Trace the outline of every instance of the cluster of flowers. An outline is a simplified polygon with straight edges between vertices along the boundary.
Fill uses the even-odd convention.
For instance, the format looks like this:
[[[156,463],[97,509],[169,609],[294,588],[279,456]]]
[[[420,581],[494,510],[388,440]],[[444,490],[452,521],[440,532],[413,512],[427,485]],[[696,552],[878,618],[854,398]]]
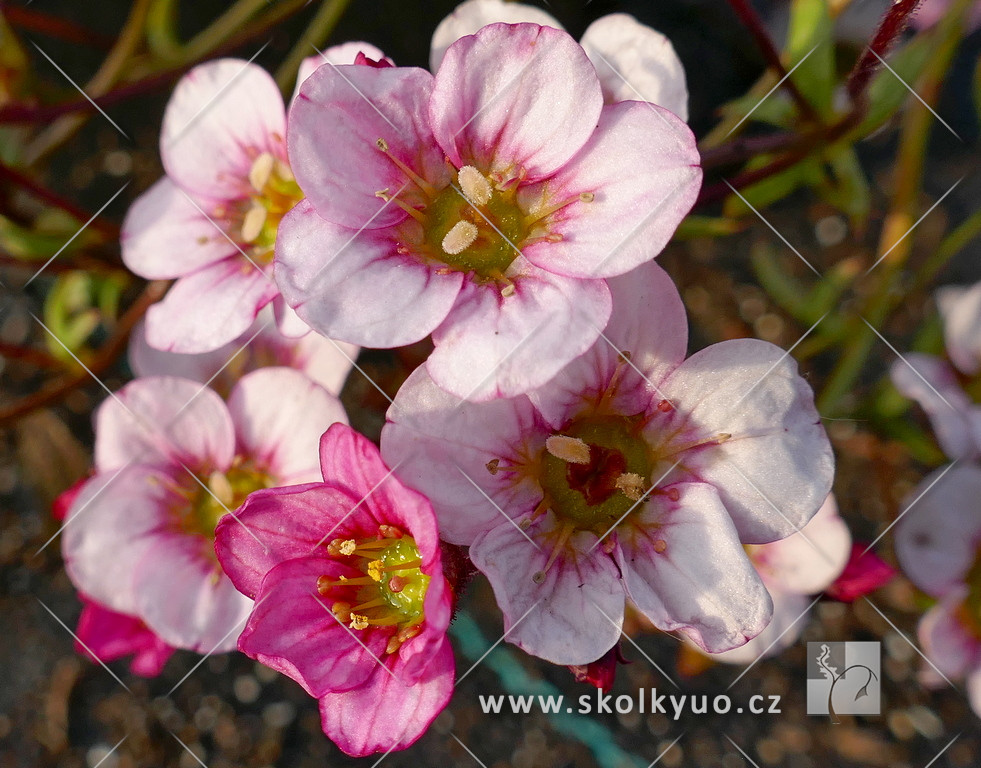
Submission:
[[[685,308],[671,278],[653,262],[695,200],[702,176],[687,113],[684,72],[667,39],[625,15],[602,17],[578,43],[540,10],[498,0],[469,0],[437,28],[432,47],[432,71],[397,66],[369,44],[347,43],[306,61],[287,111],[270,76],[253,64],[226,59],[196,67],[179,83],[165,113],[160,140],[166,176],[135,202],[123,227],[125,264],[144,278],[177,280],[131,344],[135,378],[97,411],[94,474],[63,500],[65,564],[86,605],[77,631],[82,649],[104,660],[132,654],[134,673],[157,675],[175,647],[206,653],[237,649],[294,679],[320,703],[324,731],[348,753],[359,755],[405,747],[418,738],[452,695],[455,663],[446,632],[468,567],[482,571],[493,588],[511,642],[546,661],[578,668],[608,656],[619,640],[627,600],[660,630],[679,633],[708,653],[731,653],[772,626],[779,637],[791,597],[824,590],[846,565],[850,539],[829,498],[834,460],[809,387],[782,349],[751,338],[718,343],[688,357]],[[359,346],[396,347],[432,336],[435,351],[403,384],[389,410],[380,449],[348,427],[338,394]]]
[[[947,359],[915,352],[894,363],[891,373],[894,384],[903,394],[917,401],[927,415],[941,447],[952,462],[929,474],[911,494],[904,515],[896,525],[896,554],[903,571],[918,588],[937,601],[919,621],[919,638],[927,661],[922,674],[923,682],[934,687],[964,679],[972,708],[981,717],[981,520],[976,509],[981,490],[981,286],[981,282],[971,287],[944,287],[935,294],[942,320]]]

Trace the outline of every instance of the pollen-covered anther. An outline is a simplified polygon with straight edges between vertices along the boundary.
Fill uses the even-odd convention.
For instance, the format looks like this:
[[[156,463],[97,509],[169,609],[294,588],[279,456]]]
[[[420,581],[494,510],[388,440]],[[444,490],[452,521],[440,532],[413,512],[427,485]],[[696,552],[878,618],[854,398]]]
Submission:
[[[473,204],[479,206],[486,205],[492,198],[493,190],[489,180],[474,167],[467,165],[460,169],[458,176],[460,187],[465,197]]]
[[[516,293],[516,288],[514,284],[509,282],[501,289],[500,294],[503,298],[508,298]]]
[[[450,255],[457,255],[461,253],[474,243],[479,235],[479,231],[476,225],[468,221],[462,220],[458,222],[447,232],[442,241],[442,247],[445,252]]]
[[[249,181],[254,190],[261,192],[265,187],[271,176],[273,171],[277,166],[277,161],[271,153],[264,152],[256,158],[251,167],[248,175]]]
[[[616,488],[628,498],[634,501],[639,501],[643,496],[645,490],[643,477],[635,473],[623,473],[616,479],[615,484]]]
[[[327,551],[330,556],[348,556],[354,554],[357,547],[356,541],[352,539],[340,539],[339,538],[331,541],[327,546]]]
[[[350,616],[350,628],[356,630],[365,630],[369,625],[369,620],[366,615],[353,613]]]
[[[582,439],[563,435],[551,435],[546,440],[546,450],[553,456],[569,463],[586,464],[590,462],[590,448]]]
[[[383,581],[382,580],[385,567],[383,560],[374,560],[368,563],[367,572],[371,579],[377,582]]]
[[[260,204],[257,203],[250,207],[243,218],[241,233],[242,240],[247,243],[251,243],[257,239],[261,233],[266,221],[268,213],[266,208]]]

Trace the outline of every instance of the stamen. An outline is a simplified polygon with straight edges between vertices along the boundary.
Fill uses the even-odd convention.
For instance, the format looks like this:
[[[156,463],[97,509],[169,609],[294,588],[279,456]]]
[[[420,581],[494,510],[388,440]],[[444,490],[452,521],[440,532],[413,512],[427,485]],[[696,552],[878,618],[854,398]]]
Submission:
[[[718,433],[718,434],[699,439],[689,443],[673,446],[670,453],[662,454],[662,458],[678,454],[698,447],[710,445],[718,445],[728,441],[732,437],[732,433]]]
[[[534,583],[539,584],[543,583],[546,577],[547,572],[556,560],[560,551],[565,545],[576,528],[575,524],[571,522],[566,522],[561,529],[559,536],[552,549],[544,568],[533,575],[533,579]]]
[[[338,601],[333,604],[331,608],[332,613],[336,616],[339,621],[346,623],[351,619],[351,605],[346,602]]]
[[[431,199],[435,198],[437,194],[437,190],[430,184],[390,152],[387,142],[382,138],[376,139],[376,146],[414,183]]]
[[[536,520],[547,512],[550,506],[550,502],[545,496],[539,503],[533,511],[530,517],[530,523]]]
[[[623,473],[616,479],[615,484],[616,488],[624,494],[629,499],[633,501],[638,501],[642,498],[644,491],[644,480],[641,475],[634,473]]]
[[[224,507],[229,507],[233,504],[234,498],[234,491],[228,479],[224,473],[216,471],[210,475],[208,482],[208,488]]]
[[[461,253],[474,243],[480,233],[476,225],[468,221],[462,220],[458,222],[447,232],[442,241],[442,247],[445,253],[452,255],[456,255]]]
[[[295,177],[289,165],[281,160],[277,159],[275,168],[276,172],[280,179],[287,182],[291,182],[295,181]]]
[[[460,169],[458,176],[459,183],[463,193],[472,204],[479,206],[485,205],[491,200],[493,192],[491,185],[487,178],[473,166],[467,165]]]
[[[388,189],[376,191],[375,195],[386,202],[392,202],[418,221],[423,224],[427,224],[427,219],[419,210],[403,201],[397,197],[390,194]]]
[[[488,472],[492,475],[496,475],[499,470],[500,459],[495,458],[487,462],[485,466]]]
[[[369,562],[367,571],[368,575],[376,582],[380,582],[382,579],[382,574],[384,570],[384,563],[380,559]]]
[[[398,528],[394,526],[386,524],[380,525],[378,530],[380,535],[386,538],[400,539],[403,535],[402,531]]]
[[[379,597],[355,606],[350,610],[362,612],[368,609],[384,605],[389,605],[388,601],[383,598]]]
[[[367,616],[353,613],[350,616],[350,628],[357,630],[365,630],[369,625],[369,620]]]
[[[267,209],[260,204],[256,203],[247,211],[243,219],[241,230],[241,235],[243,242],[250,243],[257,239],[261,233],[267,217]]]
[[[666,550],[667,544],[665,540],[661,539],[657,539],[654,543],[654,549],[656,553],[661,554]]]
[[[565,207],[574,203],[591,203],[594,199],[594,195],[590,192],[584,192],[572,197],[568,198],[561,202],[548,206],[544,206],[534,211],[527,216],[525,220],[525,226],[530,227],[539,221],[550,216]]]
[[[276,165],[276,159],[269,152],[264,152],[258,156],[251,166],[248,177],[251,185],[256,191],[261,192],[266,185]]]
[[[582,464],[588,464],[590,460],[590,448],[584,441],[578,438],[561,435],[552,435],[546,439],[546,449],[553,456],[569,463]]]
[[[500,294],[503,298],[508,298],[516,293],[516,288],[514,284],[509,282],[501,289]]]
[[[356,541],[352,539],[333,539],[327,546],[327,550],[328,554],[335,557],[341,555],[348,556],[354,553],[357,547]]]

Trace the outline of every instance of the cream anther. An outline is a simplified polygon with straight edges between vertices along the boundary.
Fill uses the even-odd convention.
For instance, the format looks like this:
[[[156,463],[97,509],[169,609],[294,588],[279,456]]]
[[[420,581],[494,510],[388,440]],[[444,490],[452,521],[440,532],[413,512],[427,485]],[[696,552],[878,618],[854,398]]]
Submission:
[[[478,206],[486,205],[492,199],[492,187],[487,178],[474,167],[469,165],[462,167],[457,175],[462,192],[471,203]]]
[[[472,222],[460,220],[445,235],[442,242],[442,247],[445,252],[450,255],[456,255],[462,252],[472,245],[477,238],[479,233],[478,228]]]
[[[590,461],[590,448],[582,439],[561,435],[552,435],[546,439],[546,449],[553,456],[569,463],[586,464]]]

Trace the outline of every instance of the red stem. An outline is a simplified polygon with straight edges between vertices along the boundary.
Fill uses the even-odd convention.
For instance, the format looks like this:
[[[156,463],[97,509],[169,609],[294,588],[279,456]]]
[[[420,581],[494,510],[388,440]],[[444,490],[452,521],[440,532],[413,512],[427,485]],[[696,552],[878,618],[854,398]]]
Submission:
[[[113,46],[113,38],[62,18],[30,8],[5,2],[0,2],[0,12],[10,24],[54,38],[107,50]]]
[[[880,58],[884,60],[889,51],[908,25],[910,16],[917,8],[921,0],[896,0],[885,13],[870,43],[847,78],[846,89],[853,101],[857,102],[864,98],[866,88],[874,73],[881,65]]]

